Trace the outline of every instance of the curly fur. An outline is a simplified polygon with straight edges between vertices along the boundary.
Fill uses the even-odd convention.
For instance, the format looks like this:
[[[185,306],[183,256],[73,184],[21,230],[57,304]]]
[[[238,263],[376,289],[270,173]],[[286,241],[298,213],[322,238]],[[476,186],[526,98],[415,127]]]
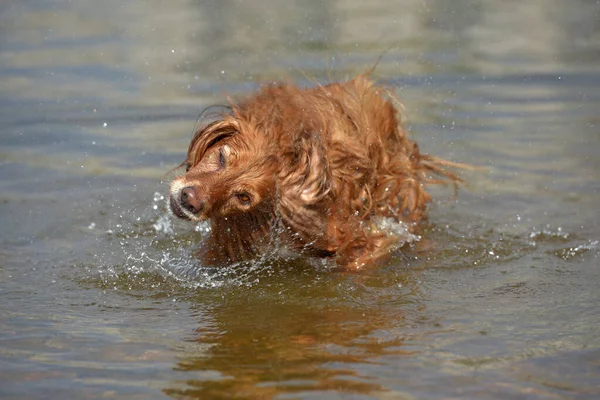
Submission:
[[[239,104],[233,104],[229,112],[197,131],[189,146],[185,173],[171,183],[171,207],[177,217],[197,221],[211,219],[211,237],[205,242],[201,253],[204,262],[211,264],[251,259],[259,255],[271,241],[276,222],[281,225],[276,238],[285,245],[311,256],[333,258],[342,267],[357,267],[378,260],[387,253],[394,239],[376,228],[372,217],[389,217],[408,224],[415,229],[426,216],[426,205],[432,199],[423,186],[429,183],[456,183],[461,180],[443,167],[454,164],[420,153],[417,144],[406,137],[399,110],[394,106],[393,97],[386,89],[373,83],[365,74],[348,81],[304,90],[290,84],[274,84],[263,86],[258,92]]]

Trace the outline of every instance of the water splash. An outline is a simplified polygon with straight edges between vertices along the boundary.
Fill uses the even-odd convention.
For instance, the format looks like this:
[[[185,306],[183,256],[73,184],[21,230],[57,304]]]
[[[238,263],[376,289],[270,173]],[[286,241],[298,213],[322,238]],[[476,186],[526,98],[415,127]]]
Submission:
[[[406,244],[420,241],[422,236],[414,234],[410,232],[410,225],[402,222],[399,222],[391,218],[380,217],[376,217],[372,219],[376,226],[380,230],[388,235],[392,235],[399,238],[399,243],[398,247],[401,247]]]
[[[551,252],[556,256],[566,261],[568,261],[576,257],[580,257],[592,250],[597,249],[599,241],[595,240],[590,240],[586,243],[577,245],[562,249]],[[596,252],[595,257],[598,257],[598,252]]]
[[[568,232],[564,231],[562,227],[557,227],[556,229],[552,229],[551,225],[546,225],[545,227],[539,230],[535,230],[530,233],[528,243],[532,246],[536,246],[538,241],[544,242],[553,241],[557,241],[566,242],[570,238],[570,234]]]

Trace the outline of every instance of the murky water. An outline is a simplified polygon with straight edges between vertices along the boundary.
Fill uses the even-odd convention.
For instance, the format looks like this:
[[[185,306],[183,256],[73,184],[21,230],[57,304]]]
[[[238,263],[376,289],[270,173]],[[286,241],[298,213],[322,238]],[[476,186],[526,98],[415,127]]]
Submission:
[[[600,19],[600,4],[594,0],[470,1],[234,1],[54,1],[5,2],[0,8],[0,397],[10,399],[116,398],[120,399],[191,398],[433,398],[539,398],[590,399],[600,397]],[[375,73],[379,79],[396,86],[409,114],[412,134],[423,150],[442,157],[486,167],[464,175],[468,182],[454,202],[451,190],[437,189],[427,234],[430,244],[425,251],[406,254],[383,267],[351,275],[317,268],[300,261],[267,261],[217,270],[202,268],[191,256],[205,229],[174,220],[167,212],[165,197],[170,170],[182,161],[200,109],[254,89],[256,80],[291,79],[306,85],[307,77],[340,79],[368,68],[387,50]]]

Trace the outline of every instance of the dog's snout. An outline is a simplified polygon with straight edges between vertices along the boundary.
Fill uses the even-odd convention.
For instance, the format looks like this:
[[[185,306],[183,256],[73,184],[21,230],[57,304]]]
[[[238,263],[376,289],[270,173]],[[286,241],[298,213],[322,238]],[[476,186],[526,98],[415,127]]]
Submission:
[[[198,197],[195,192],[195,188],[193,186],[189,186],[181,189],[180,202],[182,207],[191,212],[195,214],[200,213],[204,208],[204,202],[200,199]]]

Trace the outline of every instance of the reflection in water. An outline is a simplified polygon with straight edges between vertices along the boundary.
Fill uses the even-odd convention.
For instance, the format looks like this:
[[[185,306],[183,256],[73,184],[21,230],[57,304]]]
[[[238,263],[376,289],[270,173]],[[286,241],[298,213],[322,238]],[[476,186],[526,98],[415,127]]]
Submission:
[[[276,279],[270,278],[249,290],[233,290],[226,293],[222,302],[210,310],[214,319],[211,324],[202,326],[189,340],[203,345],[199,354],[189,353],[183,354],[176,368],[185,371],[197,371],[199,378],[188,380],[184,387],[164,389],[166,393],[175,397],[188,396],[199,398],[233,397],[262,398],[284,393],[337,391],[355,393],[369,393],[384,389],[371,377],[360,372],[360,364],[378,364],[377,357],[388,355],[404,357],[412,353],[403,349],[404,337],[400,332],[405,324],[404,317],[405,308],[415,298],[400,290],[395,290],[394,306],[377,307],[370,303],[369,292],[376,289],[365,285],[367,277],[318,275],[307,270],[303,276],[288,271]],[[348,298],[344,291],[354,291],[352,298]],[[285,284],[281,283],[281,278],[290,280]],[[395,287],[403,286],[401,278]]]

